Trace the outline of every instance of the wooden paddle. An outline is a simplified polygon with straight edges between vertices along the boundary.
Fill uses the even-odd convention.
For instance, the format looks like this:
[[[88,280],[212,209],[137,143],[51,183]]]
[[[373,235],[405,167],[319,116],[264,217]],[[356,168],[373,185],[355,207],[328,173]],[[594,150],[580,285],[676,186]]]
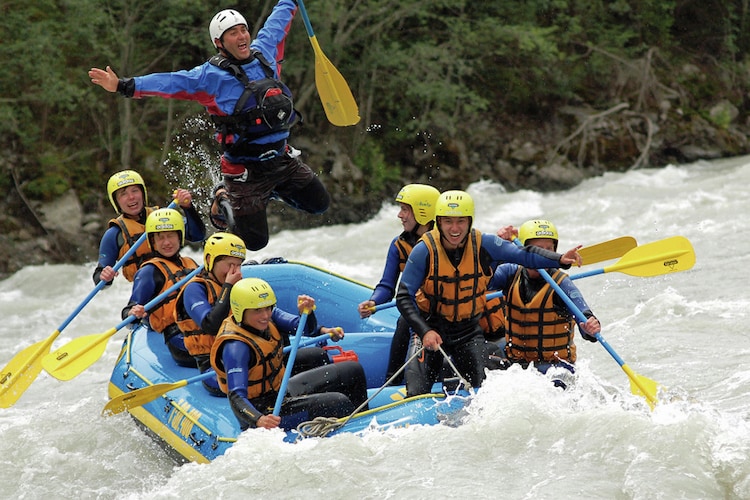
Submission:
[[[634,237],[628,236],[624,236],[610,240],[581,248],[578,253],[583,257],[584,265],[588,264],[592,264],[620,257],[638,245]],[[396,300],[394,300],[389,302],[376,305],[370,309],[374,312],[396,306]],[[494,298],[497,294],[490,294],[486,299]]]
[[[295,361],[301,338],[310,310],[306,309],[302,312],[296,332],[291,344],[291,348],[280,387],[272,414],[275,416],[279,416],[282,404]]]
[[[656,394],[659,385],[654,381],[643,376],[637,374],[625,363],[608,343],[604,339],[599,332],[595,336],[599,342],[610,354],[617,362],[630,379],[631,391],[632,393],[646,398],[649,405],[652,409],[657,402]],[[538,269],[537,270],[545,280],[564,301],[567,306],[578,322],[586,322],[587,318],[549,274],[545,269]],[[514,241],[518,246],[522,246],[517,237]]]
[[[52,345],[60,334],[91,300],[96,294],[109,283],[102,279],[95,287],[49,337],[27,347],[15,356],[3,369],[0,373],[0,408],[7,408],[12,406],[30,386],[42,370],[42,358],[49,353]],[[130,258],[146,240],[148,234],[144,233],[131,247],[113,266],[113,271],[118,271]],[[169,205],[170,209],[176,207],[176,200]]]
[[[320,47],[310,22],[303,0],[296,0],[306,28],[315,56],[315,75],[316,87],[328,119],[335,126],[351,126],[359,122],[358,106],[345,79],[328,59]]]
[[[215,372],[211,369],[202,374],[186,379],[171,383],[161,383],[138,389],[113,397],[104,407],[102,411],[102,415],[107,416],[117,414],[122,412],[148,403],[160,397],[169,392],[193,383],[202,381],[215,376]],[[299,345],[300,348],[326,341],[332,334],[325,336],[312,337],[301,341]],[[290,352],[292,346],[286,346],[283,350],[284,354]]]
[[[65,381],[70,380],[81,373],[99,359],[105,351],[107,341],[122,328],[138,319],[131,315],[117,325],[106,332],[84,336],[73,340],[55,351],[46,355],[42,360],[42,366],[48,373],[59,380]],[[147,303],[144,307],[147,312],[155,308],[172,293],[186,284],[193,277],[202,271],[204,265],[201,265],[180,281],[176,283]]]
[[[581,273],[571,276],[571,280],[616,271],[624,273],[632,276],[649,277],[687,270],[693,267],[695,263],[695,253],[691,244],[687,238],[680,236],[674,236],[639,246],[629,251],[619,260],[614,264],[603,268]]]

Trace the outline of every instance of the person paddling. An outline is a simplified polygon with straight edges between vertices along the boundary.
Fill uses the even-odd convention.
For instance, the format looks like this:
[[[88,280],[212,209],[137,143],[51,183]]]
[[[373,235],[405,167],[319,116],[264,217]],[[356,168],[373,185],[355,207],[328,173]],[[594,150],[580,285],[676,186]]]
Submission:
[[[397,294],[397,307],[412,329],[420,338],[424,347],[426,370],[418,372],[420,379],[414,380],[407,371],[406,386],[408,396],[429,392],[441,371],[444,359],[442,350],[453,358],[453,363],[473,388],[480,387],[485,377],[485,338],[478,319],[485,309],[487,285],[497,264],[504,261],[517,263],[534,268],[568,268],[573,264],[580,264],[579,246],[568,251],[563,255],[536,247],[520,248],[496,235],[484,235],[472,227],[475,209],[473,198],[464,191],[453,190],[442,193],[435,204],[436,228],[424,235],[414,247],[405,266]]]
[[[231,315],[223,323],[211,351],[211,364],[216,372],[221,390],[229,399],[231,407],[243,430],[255,427],[293,429],[301,423],[319,417],[346,417],[367,401],[366,377],[362,365],[356,361],[346,361],[308,370],[292,376],[288,381],[287,392],[283,394],[279,414],[274,414],[273,410],[280,391],[285,370],[283,348],[292,333],[291,325],[276,324],[276,294],[268,283],[258,278],[244,278],[234,285],[230,294]],[[298,304],[299,309],[310,311],[314,306],[314,299],[302,295]]]
[[[511,263],[498,265],[487,288],[494,290],[502,290],[505,298],[506,328],[503,349],[508,362],[520,364],[525,368],[532,365],[545,374],[552,367],[562,367],[575,374],[574,364],[577,358],[577,348],[574,341],[575,321],[564,300],[554,291],[537,270]],[[549,269],[549,274],[586,317],[586,321],[578,324],[582,336],[585,340],[596,342],[595,334],[601,330],[601,324],[589,307],[578,288],[566,274],[556,269]],[[541,248],[554,253],[557,249],[559,236],[556,226],[548,220],[537,219],[524,222],[518,230],[518,238],[523,246]],[[565,389],[566,384],[562,376],[554,379],[554,384]]]
[[[92,82],[110,92],[117,92],[126,97],[139,98],[149,96],[195,101],[204,106],[216,128],[216,140],[222,145],[221,170],[224,183],[214,191],[215,197],[211,220],[222,230],[226,229],[240,236],[250,250],[260,250],[268,244],[267,206],[271,198],[281,200],[295,208],[311,214],[321,214],[329,208],[330,195],[312,169],[301,160],[299,151],[288,144],[291,126],[300,118],[293,105],[292,93],[280,79],[285,40],[297,7],[293,0],[279,0],[255,39],[248,31],[248,23],[238,11],[230,9],[220,11],[210,21],[209,32],[212,43],[219,53],[193,69],[167,73],[158,73],[130,78],[119,78],[109,65],[105,69],[93,68],[88,73]],[[230,204],[232,213],[219,216]],[[221,227],[232,220],[235,227]],[[225,196],[230,203],[219,203]]]
[[[112,269],[116,262],[120,260],[139,239],[145,231],[145,223],[149,214],[158,209],[158,207],[149,207],[146,185],[141,175],[134,170],[124,170],[111,175],[107,184],[108,197],[118,216],[109,221],[108,226],[100,242],[98,262],[93,274],[93,280],[96,285],[103,280],[109,285],[118,274]],[[192,202],[192,194],[186,189],[178,188],[174,194],[177,204],[184,213],[186,221],[185,239],[190,242],[201,242],[205,237],[205,225]],[[138,248],[130,259],[122,266],[122,274],[131,283],[140,265],[150,256],[150,246],[144,242]]]
[[[392,300],[396,292],[397,283],[413,247],[424,233],[432,229],[434,225],[435,204],[440,194],[438,190],[432,186],[424,184],[410,184],[403,186],[395,198],[400,207],[398,215],[403,227],[403,232],[392,240],[389,246],[382,276],[369,299],[359,304],[358,309],[361,318],[367,318],[372,314],[375,306]],[[392,339],[386,375],[387,382],[404,363],[408,351],[410,333],[409,326],[403,318],[399,317]]]
[[[133,315],[142,320],[148,316],[149,324],[154,331],[161,333],[172,357],[180,366],[195,367],[195,361],[185,347],[183,337],[175,322],[174,311],[177,291],[172,293],[156,307],[147,313],[144,305],[181,280],[199,266],[192,258],[180,256],[180,250],[184,244],[185,226],[182,216],[177,210],[167,208],[154,211],[147,218],[145,228],[153,256],[138,269],[133,281],[133,286],[128,304],[122,311],[122,318]]]

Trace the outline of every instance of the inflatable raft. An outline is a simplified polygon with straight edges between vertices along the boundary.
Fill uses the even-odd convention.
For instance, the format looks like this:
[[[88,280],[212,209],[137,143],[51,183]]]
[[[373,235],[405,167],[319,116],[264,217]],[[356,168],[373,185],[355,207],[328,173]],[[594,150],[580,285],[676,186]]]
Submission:
[[[397,308],[384,309],[366,319],[360,319],[356,305],[370,297],[372,287],[308,264],[275,259],[271,263],[243,265],[243,277],[261,277],[275,289],[279,307],[287,311],[296,311],[297,295],[306,294],[316,299],[316,316],[320,325],[342,327],[346,334],[341,342],[327,344],[334,347],[328,352],[332,358],[356,355],[365,370],[370,395],[369,410],[342,419],[322,435],[331,436],[346,432],[360,433],[414,425],[434,425],[456,416],[470,399],[466,391],[444,394],[441,385],[436,385],[434,393],[406,399],[404,386],[382,387],[385,379],[391,340],[398,316]],[[142,324],[128,333],[110,379],[109,397],[113,398],[157,384],[173,384],[175,388],[147,403],[127,410],[143,430],[158,441],[175,460],[206,463],[223,454],[237,439],[240,433],[239,425],[230,408],[227,398],[212,396],[196,381],[198,370],[178,366],[167,351],[162,336]],[[309,436],[304,426],[286,432],[285,440],[292,442]],[[317,345],[326,345],[326,340],[322,338]]]

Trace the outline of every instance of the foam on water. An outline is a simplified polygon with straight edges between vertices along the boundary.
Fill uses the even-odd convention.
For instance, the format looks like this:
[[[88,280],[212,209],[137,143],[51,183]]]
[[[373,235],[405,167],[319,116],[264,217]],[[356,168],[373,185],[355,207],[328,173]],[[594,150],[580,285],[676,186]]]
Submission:
[[[124,415],[101,418],[109,375],[125,331],[110,339],[105,356],[73,381],[63,383],[43,374],[12,408],[0,410],[0,465],[4,472],[0,492],[2,498],[303,498],[530,498],[750,499],[750,349],[747,256],[748,229],[750,159],[735,159],[603,175],[562,193],[506,192],[502,186],[486,181],[468,187],[477,205],[476,227],[487,232],[537,216],[554,220],[561,234],[560,249],[631,234],[642,244],[676,235],[686,236],[695,248],[697,263],[690,271],[645,279],[613,272],[576,281],[603,326],[602,335],[636,374],[658,383],[660,404],[651,412],[643,399],[631,393],[627,375],[602,346],[578,339],[577,377],[566,392],[553,387],[547,377],[517,368],[492,374],[462,416],[462,425],[416,426],[356,436],[345,435],[288,444],[280,432],[247,431],[227,454],[211,464],[176,466]],[[31,266],[0,282],[0,361],[6,362],[23,347],[49,336],[91,290],[93,263],[85,266]],[[249,257],[258,260],[277,256],[308,262],[372,285],[378,282],[390,240],[401,231],[396,206],[388,200],[374,218],[363,223],[283,232],[272,236],[269,246]],[[121,278],[111,289],[100,292],[62,334],[56,346],[77,336],[105,331],[118,323],[130,289]]]

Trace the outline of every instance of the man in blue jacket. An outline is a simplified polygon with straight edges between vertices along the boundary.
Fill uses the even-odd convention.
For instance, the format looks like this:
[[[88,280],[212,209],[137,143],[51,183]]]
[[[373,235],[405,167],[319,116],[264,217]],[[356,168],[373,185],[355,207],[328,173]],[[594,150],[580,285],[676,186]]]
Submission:
[[[224,220],[234,226],[229,228],[244,240],[250,250],[263,249],[268,242],[267,204],[272,197],[281,200],[298,209],[313,214],[321,214],[329,207],[330,198],[324,186],[309,166],[300,160],[300,152],[288,144],[289,132],[298,117],[293,105],[291,92],[280,80],[281,67],[278,62],[283,59],[285,38],[297,9],[294,0],[279,0],[254,40],[249,32],[247,20],[235,10],[222,10],[210,22],[209,31],[212,42],[219,53],[193,69],[167,73],[157,73],[131,78],[119,78],[108,65],[105,70],[93,68],[88,72],[92,82],[111,92],[117,91],[125,97],[140,98],[148,96],[196,101],[205,107],[216,127],[216,139],[222,146],[221,170],[225,189],[214,190],[218,197],[228,196],[232,213],[225,213]]]

